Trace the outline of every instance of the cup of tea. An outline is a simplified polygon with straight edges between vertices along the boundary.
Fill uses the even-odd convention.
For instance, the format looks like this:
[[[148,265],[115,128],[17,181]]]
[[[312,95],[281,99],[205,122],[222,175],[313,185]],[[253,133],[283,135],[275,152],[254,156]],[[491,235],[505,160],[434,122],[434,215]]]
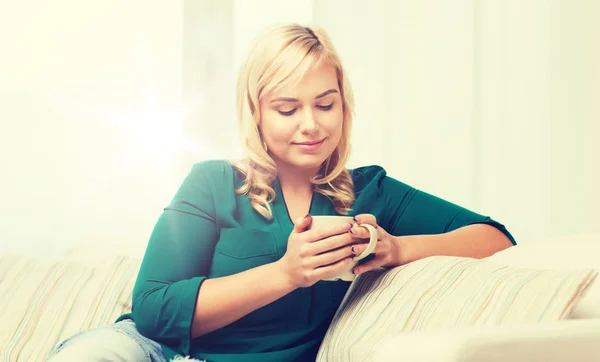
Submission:
[[[322,280],[333,281],[340,280],[350,281],[354,280],[355,276],[352,272],[353,268],[357,265],[359,260],[363,259],[372,253],[376,246],[378,239],[378,233],[374,226],[366,223],[358,224],[358,225],[365,228],[369,231],[370,235],[369,243],[366,249],[360,254],[355,256],[353,261],[352,261],[340,272],[330,277]],[[355,222],[352,216],[312,216],[312,221],[309,229],[321,228],[325,228],[346,223],[355,223]]]

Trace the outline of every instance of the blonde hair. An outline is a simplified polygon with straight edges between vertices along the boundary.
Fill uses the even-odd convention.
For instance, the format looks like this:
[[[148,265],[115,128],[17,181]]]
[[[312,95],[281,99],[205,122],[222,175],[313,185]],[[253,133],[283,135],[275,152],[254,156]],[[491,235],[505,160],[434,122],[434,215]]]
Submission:
[[[328,159],[324,162],[318,175],[312,179],[314,191],[328,197],[339,214],[347,214],[355,200],[353,183],[346,166],[350,151],[350,136],[353,111],[353,97],[350,85],[342,66],[340,59],[329,38],[322,29],[305,27],[295,24],[272,27],[258,37],[247,56],[239,73],[236,94],[239,127],[246,156],[243,160],[234,164],[245,176],[244,184],[235,193],[240,194],[247,194],[254,209],[267,219],[272,219],[272,212],[270,204],[276,196],[272,184],[278,174],[275,163],[266,150],[259,130],[260,112],[259,101],[263,95],[279,88],[300,81],[307,72],[323,64],[327,64],[335,68],[342,102],[343,112],[342,134],[338,145]]]

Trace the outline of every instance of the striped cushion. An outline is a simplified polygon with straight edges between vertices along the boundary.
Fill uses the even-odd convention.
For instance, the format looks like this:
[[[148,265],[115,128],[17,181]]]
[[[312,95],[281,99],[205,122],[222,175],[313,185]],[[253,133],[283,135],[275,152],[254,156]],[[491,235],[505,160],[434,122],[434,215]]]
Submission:
[[[131,310],[131,297],[133,285],[139,266],[139,260],[125,257],[112,257],[96,267],[85,266],[74,262],[46,259],[9,253],[0,254],[0,361],[43,361],[57,343],[79,331],[109,324],[115,320],[118,316]]]
[[[375,271],[359,276],[352,285],[336,314],[321,346],[317,361],[361,361],[370,360],[382,337],[392,333],[418,331],[433,331],[450,328],[530,323],[568,318],[575,300],[596,276],[597,272],[592,269],[564,270],[530,269],[510,267],[483,260],[455,257],[436,256],[427,258],[386,271]]]

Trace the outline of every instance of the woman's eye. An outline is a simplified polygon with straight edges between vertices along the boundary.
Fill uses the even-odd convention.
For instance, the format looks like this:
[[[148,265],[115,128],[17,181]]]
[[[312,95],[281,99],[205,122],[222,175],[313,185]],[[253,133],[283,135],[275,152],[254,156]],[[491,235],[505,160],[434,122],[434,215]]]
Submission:
[[[289,116],[293,115],[296,111],[295,107],[294,109],[288,111],[278,110],[279,113],[284,116]]]
[[[322,110],[326,111],[331,109],[333,105],[333,103],[332,103],[328,105],[317,105],[317,109],[318,107],[321,111]]]

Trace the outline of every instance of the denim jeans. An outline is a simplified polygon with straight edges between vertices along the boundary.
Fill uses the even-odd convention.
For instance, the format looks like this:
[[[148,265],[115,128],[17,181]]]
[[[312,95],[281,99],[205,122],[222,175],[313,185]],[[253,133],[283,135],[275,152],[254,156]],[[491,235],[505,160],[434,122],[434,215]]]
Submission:
[[[124,320],[109,326],[80,332],[60,343],[50,355],[48,362],[85,361],[95,362],[104,361],[151,362],[167,362],[158,343],[141,335],[137,330],[135,323],[131,320]]]

